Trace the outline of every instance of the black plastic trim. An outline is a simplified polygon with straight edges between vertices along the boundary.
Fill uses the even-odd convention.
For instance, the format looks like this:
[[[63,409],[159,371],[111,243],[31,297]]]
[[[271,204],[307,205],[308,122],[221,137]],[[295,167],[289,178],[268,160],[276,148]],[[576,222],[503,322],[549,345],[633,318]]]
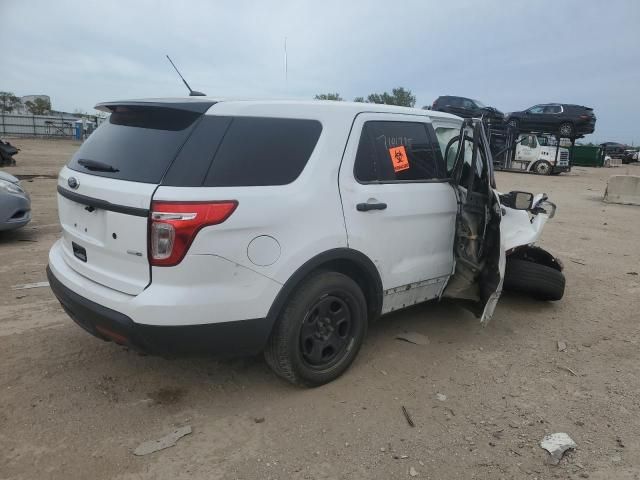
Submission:
[[[382,308],[383,290],[380,274],[374,263],[365,255],[359,251],[347,248],[336,248],[324,252],[313,257],[300,267],[287,281],[279,292],[270,309],[267,318],[273,325],[290,296],[306,276],[316,270],[321,269],[325,266],[330,266],[332,262],[341,261],[350,261],[357,265],[367,275],[366,279],[371,287],[369,291],[363,292],[367,298],[367,304],[369,312],[369,320],[375,320],[380,316]]]
[[[69,191],[58,185],[57,188],[57,192],[64,197],[75,202],[100,209],[141,217],[149,217],[149,209],[119,205],[103,200],[97,199]]]
[[[228,357],[258,354],[264,349],[273,324],[268,319],[260,318],[217,323],[180,326],[159,326],[138,324],[126,315],[93,302],[73,291],[61,283],[47,265],[46,271],[51,289],[71,319],[90,334],[106,341],[114,341],[142,352],[160,355],[174,354],[205,353]],[[212,318],[216,315],[212,311]]]

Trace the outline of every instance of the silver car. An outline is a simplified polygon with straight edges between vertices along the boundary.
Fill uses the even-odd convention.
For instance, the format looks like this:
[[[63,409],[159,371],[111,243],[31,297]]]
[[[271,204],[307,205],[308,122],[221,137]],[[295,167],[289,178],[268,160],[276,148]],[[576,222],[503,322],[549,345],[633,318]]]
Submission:
[[[27,224],[31,219],[31,202],[29,194],[23,189],[18,179],[10,174],[0,171],[0,231],[19,228]]]

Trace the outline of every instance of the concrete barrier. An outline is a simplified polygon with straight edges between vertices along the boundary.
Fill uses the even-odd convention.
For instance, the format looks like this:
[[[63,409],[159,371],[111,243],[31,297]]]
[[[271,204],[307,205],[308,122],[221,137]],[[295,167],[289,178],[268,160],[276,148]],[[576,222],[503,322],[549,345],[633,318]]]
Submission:
[[[604,201],[608,203],[615,203],[633,205],[640,205],[640,176],[628,175],[614,175],[609,178],[604,197]]]

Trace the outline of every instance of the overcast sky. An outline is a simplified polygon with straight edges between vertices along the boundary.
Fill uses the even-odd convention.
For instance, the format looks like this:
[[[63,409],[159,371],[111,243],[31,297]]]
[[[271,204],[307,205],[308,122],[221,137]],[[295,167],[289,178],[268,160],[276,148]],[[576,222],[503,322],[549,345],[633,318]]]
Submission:
[[[207,1],[74,1],[0,0],[0,46],[0,90],[12,91],[17,95],[50,94],[54,110],[90,110],[99,101],[129,98],[184,95],[186,90],[164,56],[170,54],[193,88],[217,96],[310,98],[320,92],[339,92],[345,100],[402,86],[415,92],[418,107],[432,103],[437,96],[447,94],[473,97],[507,112],[546,102],[576,103],[593,107],[598,119],[595,133],[588,141],[640,142],[640,0],[598,1],[423,1]],[[288,37],[288,82],[284,73],[284,37]]]

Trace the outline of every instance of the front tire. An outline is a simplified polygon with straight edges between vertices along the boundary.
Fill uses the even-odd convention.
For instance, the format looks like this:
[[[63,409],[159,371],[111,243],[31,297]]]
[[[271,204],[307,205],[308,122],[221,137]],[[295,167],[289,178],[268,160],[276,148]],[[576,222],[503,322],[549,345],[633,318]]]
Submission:
[[[364,340],[368,324],[366,300],[362,291],[356,282],[347,276],[337,272],[320,271],[307,278],[293,293],[281,312],[265,349],[265,360],[277,375],[294,384],[315,387],[329,382],[337,378],[346,371],[355,358]]]
[[[553,169],[550,163],[546,161],[539,161],[534,165],[533,169],[537,175],[549,175],[551,174]]]
[[[548,266],[517,258],[507,258],[503,287],[505,291],[516,292],[531,295],[534,299],[549,301],[555,301],[559,300],[563,297],[565,288],[565,278],[562,272],[554,268]]]

